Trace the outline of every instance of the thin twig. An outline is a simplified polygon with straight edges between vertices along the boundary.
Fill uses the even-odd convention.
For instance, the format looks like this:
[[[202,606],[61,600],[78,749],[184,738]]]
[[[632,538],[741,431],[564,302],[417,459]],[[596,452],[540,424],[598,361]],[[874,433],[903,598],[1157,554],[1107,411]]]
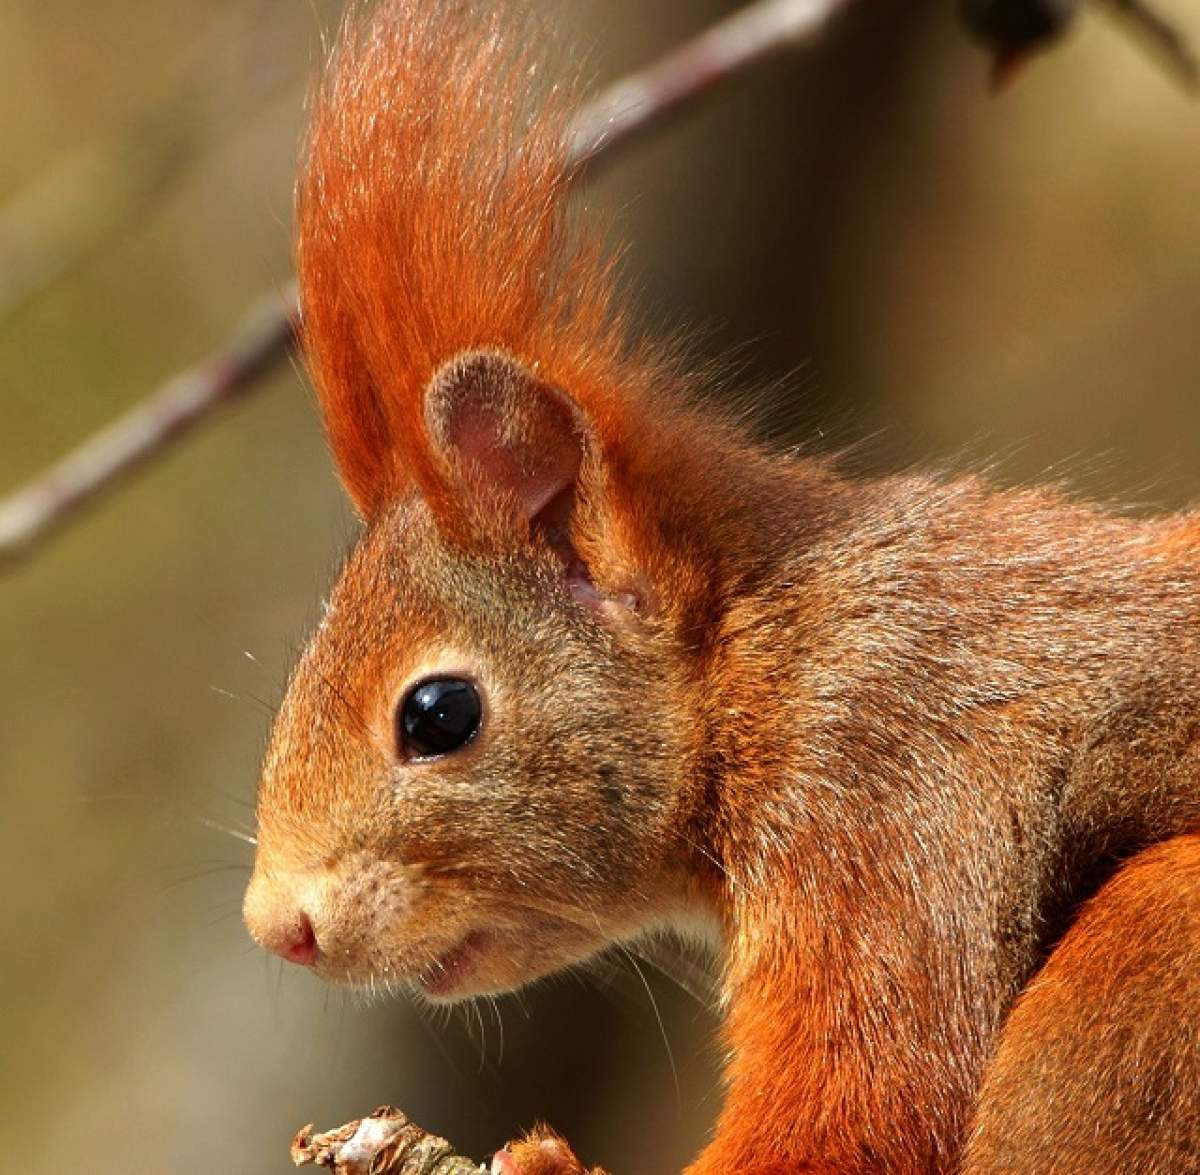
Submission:
[[[570,137],[572,163],[582,166],[624,144],[721,83],[780,52],[817,41],[833,17],[855,0],[758,0],[717,23],[647,67],[614,82],[578,113]]]
[[[258,304],[224,349],[176,377],[13,494],[0,500],[0,563],[27,553],[111,485],[160,454],[218,407],[250,392],[291,357],[295,344],[293,323],[297,314],[294,289],[286,297],[274,296]],[[589,165],[696,100],[718,84],[751,68],[776,52],[814,41],[836,14],[856,0],[758,0],[643,69],[616,82],[580,110],[569,133],[569,159],[580,176]]]
[[[382,1106],[368,1116],[327,1132],[315,1133],[311,1124],[299,1131],[292,1143],[291,1158],[295,1166],[312,1165],[322,1167],[339,1175],[481,1175],[481,1166],[455,1153],[450,1144],[437,1136],[429,1135],[393,1106]]]
[[[151,397],[90,438],[26,486],[0,501],[0,560],[19,555],[75,514],[81,506],[158,454],[215,409],[253,390],[289,354],[294,342],[293,310],[296,292],[293,288],[258,302],[240,324],[232,339],[219,354],[175,376]]]
[[[1109,0],[1110,6],[1129,23],[1133,32],[1141,37],[1152,52],[1156,53],[1162,63],[1185,88],[1194,92],[1200,85],[1200,61],[1185,34],[1168,19],[1143,0]]]
[[[291,1160],[296,1167],[314,1165],[340,1175],[486,1175],[514,1175],[528,1170],[574,1172],[580,1175],[608,1175],[598,1166],[586,1171],[563,1139],[544,1127],[536,1129],[520,1141],[511,1142],[494,1155],[486,1168],[458,1154],[447,1140],[427,1133],[394,1107],[384,1105],[366,1117],[325,1132],[315,1133],[311,1123],[297,1133],[291,1145]]]

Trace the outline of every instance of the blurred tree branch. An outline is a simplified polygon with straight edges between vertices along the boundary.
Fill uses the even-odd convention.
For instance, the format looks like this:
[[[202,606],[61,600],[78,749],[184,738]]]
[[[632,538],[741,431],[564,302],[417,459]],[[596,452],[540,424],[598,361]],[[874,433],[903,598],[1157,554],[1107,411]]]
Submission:
[[[511,1142],[494,1155],[486,1167],[456,1153],[445,1139],[426,1133],[397,1108],[384,1105],[365,1117],[326,1132],[314,1133],[311,1123],[297,1132],[290,1149],[294,1166],[318,1165],[338,1175],[485,1175],[520,1175],[524,1171],[560,1175],[608,1175],[599,1167],[586,1171],[564,1140],[543,1126],[519,1141]]]
[[[1107,0],[1117,15],[1128,21],[1135,35],[1140,36],[1182,85],[1193,91],[1200,85],[1200,61],[1186,37],[1164,16],[1143,0]]]
[[[103,490],[135,471],[215,409],[248,393],[288,355],[295,339],[292,316],[296,293],[291,286],[285,293],[272,295],[255,304],[221,352],[174,376],[156,393],[82,443],[29,484],[0,501],[0,560],[22,552]]]
[[[1082,9],[1087,6],[1086,0],[959,0],[959,13],[968,29],[995,53],[993,82],[1002,86],[1013,71],[1031,52],[1051,44],[1071,27]],[[1127,28],[1157,56],[1163,67],[1185,90],[1194,91],[1200,83],[1200,64],[1186,37],[1155,7],[1155,0],[1096,0],[1126,22]]]
[[[581,110],[570,136],[571,155],[578,164],[586,164],[619,145],[627,144],[644,130],[657,126],[665,117],[714,86],[784,50],[813,42],[823,33],[830,19],[857,0],[758,0],[717,23],[652,64],[613,83]]]
[[[223,349],[174,378],[24,487],[0,500],[0,563],[28,552],[102,492],[161,453],[219,406],[249,393],[294,354],[296,310],[294,287],[286,295],[260,299]],[[188,138],[160,135],[162,128],[187,114],[200,95],[199,83],[188,82],[169,106],[127,126],[107,147],[73,160],[0,216],[0,311],[49,281],[98,242],[103,232],[172,178],[197,149]],[[755,0],[647,67],[613,83],[580,110],[568,135],[569,156],[578,176],[720,84],[777,53],[815,41],[835,16],[859,0]],[[1013,41],[1007,15],[994,28],[990,23],[1001,8],[1017,9],[1047,0],[961,0],[963,18],[1000,54],[1020,50],[1053,36],[1059,26]],[[1196,61],[1183,37],[1140,0],[1111,0],[1161,52],[1176,73],[1194,82]],[[29,239],[52,242],[42,253],[28,246]],[[1067,1],[1062,20],[1073,18],[1077,4]]]
[[[425,1133],[398,1110],[389,1106],[382,1106],[367,1117],[327,1132],[315,1133],[311,1124],[299,1131],[291,1145],[291,1159],[296,1166],[315,1165],[342,1175],[480,1175],[481,1166],[457,1154],[445,1140]]]
[[[293,326],[297,315],[294,287],[284,295],[259,300],[223,349],[172,379],[125,414],[66,455],[31,482],[0,500],[0,563],[29,552],[98,495],[157,456],[217,408],[251,392],[293,355],[296,343]],[[822,33],[832,17],[858,0],[756,0],[646,67],[612,84],[580,110],[569,132],[569,155],[580,176],[598,161],[727,80],[776,53],[811,42]],[[43,278],[62,260],[42,262]],[[91,216],[89,234],[98,233],[99,219]],[[5,229],[0,220],[0,257],[4,249]],[[128,192],[111,207],[128,207]],[[112,167],[112,160],[100,165],[102,175]],[[84,242],[82,237],[70,246],[77,252]],[[5,293],[0,285],[0,309]]]

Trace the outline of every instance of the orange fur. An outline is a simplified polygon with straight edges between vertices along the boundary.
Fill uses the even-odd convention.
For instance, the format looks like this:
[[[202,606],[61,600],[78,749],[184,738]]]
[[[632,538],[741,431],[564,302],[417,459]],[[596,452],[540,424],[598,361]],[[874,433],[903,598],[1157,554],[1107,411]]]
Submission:
[[[493,1161],[493,1175],[583,1175],[605,1175],[599,1168],[585,1169],[579,1162],[563,1139],[546,1127],[538,1127],[521,1140],[509,1143],[499,1158],[500,1162]]]
[[[570,224],[562,140],[570,93],[556,89],[536,116],[525,97],[539,70],[501,10],[477,19],[468,6],[393,0],[368,22],[353,16],[317,103],[299,191],[299,264],[306,343],[334,454],[368,527],[290,684],[263,771],[256,871],[246,899],[246,921],[262,943],[282,953],[309,920],[323,976],[354,981],[446,981],[459,994],[503,989],[583,959],[608,944],[701,916],[717,923],[724,938],[729,1094],[714,1137],[692,1174],[957,1170],[975,1121],[974,1165],[1005,1113],[1037,1122],[1039,1090],[1020,1074],[1059,1015],[1080,1027],[1060,1053],[1077,1066],[1108,1064],[1105,1040],[1087,1040],[1080,1000],[1049,1001],[1030,980],[1076,976],[1085,998],[1112,966],[1127,965],[1119,927],[1147,925],[1131,894],[1170,891],[1172,862],[1192,869],[1193,848],[1149,850],[1200,825],[1200,574],[1196,516],[1135,522],[1038,489],[997,493],[975,479],[845,480],[830,464],[766,454],[683,396],[684,379],[650,348],[625,349],[609,264]],[[487,698],[487,721],[469,747],[429,762],[406,758],[396,732],[397,704],[430,673],[471,678]],[[1133,1133],[1152,1164],[1156,1139],[1124,1097],[1096,1109],[1115,1116],[1100,1143]],[[1159,1115],[1187,1116],[1200,1080],[1182,1067],[1157,1103]],[[1160,1020],[1152,996],[1126,1004],[1124,1030]],[[540,1175],[550,1159],[531,1143],[513,1153]],[[1195,931],[1194,909],[1175,906],[1179,942]],[[1163,940],[1159,972],[1183,974]],[[1080,901],[1097,900],[1066,938]]]
[[[443,472],[426,444],[422,394],[439,365],[460,352],[483,349],[509,352],[543,380],[572,389],[609,440],[621,429],[627,406],[613,389],[645,378],[624,356],[621,327],[612,304],[612,274],[595,237],[573,233],[567,214],[567,174],[563,143],[573,88],[559,84],[534,120],[527,94],[541,83],[536,57],[501,7],[485,18],[469,5],[388,4],[369,22],[355,3],[316,102],[298,192],[298,268],[306,348],[333,447],[350,493],[368,518],[415,484],[430,498],[445,492]]]
[[[966,1175],[996,1171],[1137,1172],[1141,1175],[1166,1175],[1200,1169],[1200,1023],[1196,1016],[1200,996],[1200,835],[1181,836],[1143,852],[1122,868],[1087,905],[1010,1013],[984,1083],[978,1115],[962,1168]]]

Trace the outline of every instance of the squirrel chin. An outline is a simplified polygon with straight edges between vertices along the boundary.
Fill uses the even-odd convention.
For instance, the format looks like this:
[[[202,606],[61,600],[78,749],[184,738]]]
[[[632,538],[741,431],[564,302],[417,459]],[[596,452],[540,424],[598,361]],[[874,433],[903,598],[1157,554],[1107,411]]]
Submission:
[[[416,983],[426,996],[437,999],[451,999],[456,997],[457,989],[469,981],[495,941],[495,934],[485,930],[472,930],[461,939],[459,943],[417,974]]]

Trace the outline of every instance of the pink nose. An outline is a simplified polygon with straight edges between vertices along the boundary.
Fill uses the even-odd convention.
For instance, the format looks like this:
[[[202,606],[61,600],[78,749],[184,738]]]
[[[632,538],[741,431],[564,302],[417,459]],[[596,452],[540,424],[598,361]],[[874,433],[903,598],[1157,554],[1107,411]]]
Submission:
[[[248,890],[244,910],[245,921],[252,936],[265,949],[292,963],[309,967],[319,959],[320,951],[311,917],[300,905],[289,891],[277,889],[268,883],[253,882]]]
[[[288,961],[303,966],[311,965],[317,958],[318,948],[314,930],[311,921],[305,913],[300,912],[296,921],[291,927],[287,928],[277,941],[270,944],[268,948]]]

